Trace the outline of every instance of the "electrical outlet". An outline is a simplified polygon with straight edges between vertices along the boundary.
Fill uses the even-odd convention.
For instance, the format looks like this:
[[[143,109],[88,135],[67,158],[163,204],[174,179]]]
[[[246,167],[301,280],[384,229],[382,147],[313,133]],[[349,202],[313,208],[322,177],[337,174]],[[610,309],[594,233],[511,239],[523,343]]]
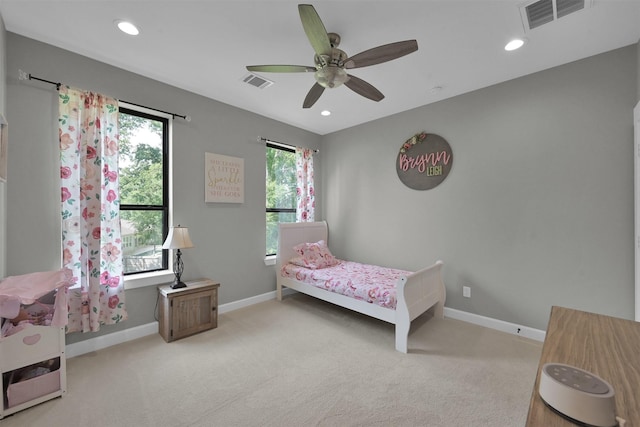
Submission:
[[[463,297],[470,298],[471,296],[471,292],[470,287],[466,286],[463,286]]]

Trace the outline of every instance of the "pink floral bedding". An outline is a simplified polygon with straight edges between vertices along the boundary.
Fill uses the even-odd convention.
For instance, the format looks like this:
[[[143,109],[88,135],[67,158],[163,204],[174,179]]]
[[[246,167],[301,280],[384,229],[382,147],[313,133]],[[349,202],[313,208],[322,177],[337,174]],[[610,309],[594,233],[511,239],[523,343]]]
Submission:
[[[282,276],[312,285],[316,287],[375,304],[386,308],[395,309],[396,305],[396,284],[400,277],[408,276],[411,272],[395,269],[340,260],[337,265],[319,269],[309,269],[289,263],[282,266],[281,271]]]

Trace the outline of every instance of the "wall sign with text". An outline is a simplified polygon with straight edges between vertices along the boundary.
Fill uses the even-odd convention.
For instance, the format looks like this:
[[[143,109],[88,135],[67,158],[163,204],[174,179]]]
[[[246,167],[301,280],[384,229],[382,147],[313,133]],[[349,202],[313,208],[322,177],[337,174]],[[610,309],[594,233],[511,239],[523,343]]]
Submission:
[[[420,132],[402,144],[396,162],[396,169],[399,178],[407,187],[418,190],[428,190],[433,188],[440,184],[448,175],[451,169],[453,161],[453,156],[451,148],[447,141],[438,135]]]
[[[205,153],[205,202],[240,203],[244,203],[244,159],[211,153]]]

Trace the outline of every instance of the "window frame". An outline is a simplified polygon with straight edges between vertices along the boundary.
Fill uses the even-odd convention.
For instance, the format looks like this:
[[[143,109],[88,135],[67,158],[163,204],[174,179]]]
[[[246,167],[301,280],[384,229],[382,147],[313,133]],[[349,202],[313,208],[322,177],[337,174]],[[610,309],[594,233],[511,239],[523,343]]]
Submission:
[[[118,106],[119,110],[119,114],[122,113],[160,122],[162,123],[162,152],[163,156],[162,173],[163,184],[162,199],[162,205],[150,205],[120,204],[120,211],[137,211],[162,212],[162,241],[164,242],[169,230],[169,222],[172,214],[170,190],[171,180],[170,172],[171,152],[172,116],[133,104],[120,101]],[[169,250],[163,248],[162,255],[161,267],[159,268],[142,271],[123,273],[126,282],[131,282],[134,280],[143,279],[140,283],[146,283],[145,279],[156,276],[163,273],[169,273],[169,269],[172,265],[172,261],[169,256]],[[128,289],[139,286],[127,286]]]
[[[283,151],[289,152],[295,154],[296,151],[294,147],[288,147],[284,145],[270,142],[266,142],[266,147]],[[272,213],[296,213],[298,209],[294,208],[270,208],[266,207],[266,211],[265,214]],[[271,253],[273,254],[266,253],[265,260],[267,261],[274,260],[278,253]],[[266,241],[265,243],[265,253],[266,251]],[[294,175],[296,172],[294,168]],[[266,159],[266,152],[265,157]],[[266,190],[265,195],[266,197]]]

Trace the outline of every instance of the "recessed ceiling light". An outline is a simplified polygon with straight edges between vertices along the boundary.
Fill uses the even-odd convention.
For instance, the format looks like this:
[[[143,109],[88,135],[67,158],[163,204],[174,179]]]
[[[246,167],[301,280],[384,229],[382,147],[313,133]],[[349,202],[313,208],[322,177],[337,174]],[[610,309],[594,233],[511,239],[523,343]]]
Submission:
[[[323,110],[320,114],[323,116],[327,116],[331,115],[331,112],[327,110]]]
[[[512,51],[518,49],[524,45],[525,41],[522,39],[514,39],[507,43],[507,45],[503,48],[507,51]]]
[[[133,23],[126,21],[121,20],[117,20],[116,23],[117,27],[123,32],[130,35],[137,35],[139,34],[139,30]]]

